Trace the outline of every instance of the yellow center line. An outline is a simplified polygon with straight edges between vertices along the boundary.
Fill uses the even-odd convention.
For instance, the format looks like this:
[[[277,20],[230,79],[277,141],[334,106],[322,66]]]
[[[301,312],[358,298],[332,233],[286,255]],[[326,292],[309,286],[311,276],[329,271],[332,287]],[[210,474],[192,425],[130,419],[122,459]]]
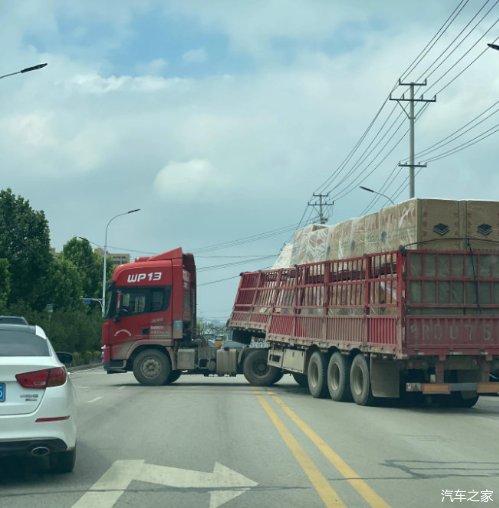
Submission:
[[[342,475],[350,484],[366,501],[371,507],[380,508],[389,508],[390,505],[385,502],[336,452],[293,411],[276,395],[271,395],[272,399],[278,404],[285,413],[316,446],[327,459]]]
[[[275,427],[301,467],[310,480],[314,488],[327,508],[346,507],[337,494],[312,460],[306,453],[269,404],[261,395],[255,395],[259,402],[270,418]]]

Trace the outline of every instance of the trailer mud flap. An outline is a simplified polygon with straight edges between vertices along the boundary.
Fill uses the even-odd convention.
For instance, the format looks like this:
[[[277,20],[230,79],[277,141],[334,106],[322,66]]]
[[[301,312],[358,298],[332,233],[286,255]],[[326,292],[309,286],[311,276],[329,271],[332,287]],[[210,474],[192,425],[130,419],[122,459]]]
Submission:
[[[371,356],[370,361],[371,390],[374,397],[395,398],[400,398],[400,371],[398,363],[392,360],[383,360]]]

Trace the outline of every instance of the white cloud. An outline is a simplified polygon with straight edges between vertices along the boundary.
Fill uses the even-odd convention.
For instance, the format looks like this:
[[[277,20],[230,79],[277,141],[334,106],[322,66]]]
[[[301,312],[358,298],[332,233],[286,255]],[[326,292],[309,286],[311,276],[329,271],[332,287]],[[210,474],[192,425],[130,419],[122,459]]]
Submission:
[[[182,55],[182,59],[185,64],[196,64],[203,63],[207,61],[207,51],[203,48],[198,48],[196,49],[190,50],[186,52]]]
[[[67,86],[81,92],[92,94],[104,94],[111,93],[122,90],[150,93],[165,88],[170,84],[179,82],[179,79],[175,79],[167,80],[161,77],[149,76],[136,77],[128,76],[116,76],[104,77],[97,74],[78,74],[71,78],[67,82]]]
[[[223,181],[220,175],[208,160],[193,159],[189,161],[183,162],[169,161],[158,173],[154,181],[154,186],[157,193],[163,198],[177,202],[217,202],[220,198],[219,193],[225,186]]]
[[[161,74],[168,66],[168,62],[162,58],[158,58],[137,66],[136,67],[138,73],[144,75],[154,75]]]

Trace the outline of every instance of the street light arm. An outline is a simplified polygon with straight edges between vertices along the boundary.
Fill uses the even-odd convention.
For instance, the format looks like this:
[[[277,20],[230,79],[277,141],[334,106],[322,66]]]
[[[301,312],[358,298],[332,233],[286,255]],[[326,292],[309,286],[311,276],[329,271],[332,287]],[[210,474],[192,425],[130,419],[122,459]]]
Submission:
[[[48,65],[47,63],[42,63],[44,64],[40,64],[22,69],[19,71],[14,72],[3,75],[0,76],[0,79],[18,74],[29,72],[40,69]]]
[[[108,222],[105,229],[105,237],[103,257],[103,266],[102,299],[102,315],[104,316],[105,312],[106,296],[106,288],[107,254],[107,244],[108,228],[112,221],[121,216],[122,216],[140,211],[140,209],[134,209],[116,215],[111,218]]]
[[[45,67],[49,64],[45,63],[41,63],[43,64],[37,64],[37,65],[25,68],[18,72],[23,73],[24,73],[40,69]]]
[[[369,188],[363,186],[359,186],[359,188],[368,192],[376,194],[385,198],[393,205],[396,203],[388,196],[382,193]]]

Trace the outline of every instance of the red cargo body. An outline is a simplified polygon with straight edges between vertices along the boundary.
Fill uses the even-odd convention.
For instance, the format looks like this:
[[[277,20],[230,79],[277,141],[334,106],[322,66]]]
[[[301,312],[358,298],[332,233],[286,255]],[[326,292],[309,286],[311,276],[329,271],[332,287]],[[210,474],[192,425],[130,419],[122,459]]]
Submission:
[[[499,355],[499,254],[487,253],[476,253],[471,257],[467,252],[397,251],[388,253],[367,255],[363,257],[307,264],[291,268],[242,274],[234,309],[229,322],[229,327],[265,332],[268,341],[327,347],[334,346],[344,350],[355,348],[371,353],[379,353],[402,359],[415,356],[459,354],[486,355]]]
[[[291,372],[306,373],[308,359],[313,351],[321,351],[326,365],[334,351],[342,352],[350,361],[361,353],[370,364],[371,382],[381,396],[398,396],[398,387],[387,387],[386,378],[393,386],[403,377],[407,382],[407,390],[437,393],[462,392],[499,392],[497,383],[488,383],[490,370],[499,368],[499,252],[402,250],[348,259],[306,264],[290,268],[242,274],[239,288],[229,326],[240,333],[265,337],[270,347],[269,364],[285,368],[286,351],[301,351],[303,363],[289,363]]]

